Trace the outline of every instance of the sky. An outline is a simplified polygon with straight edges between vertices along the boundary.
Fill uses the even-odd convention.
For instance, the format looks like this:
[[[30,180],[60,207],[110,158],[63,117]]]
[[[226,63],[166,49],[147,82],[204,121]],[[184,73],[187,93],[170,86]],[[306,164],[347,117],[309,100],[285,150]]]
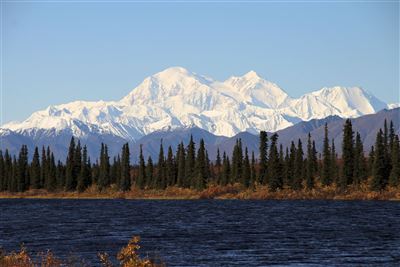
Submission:
[[[276,83],[292,97],[298,97],[305,93],[327,86],[360,86],[387,103],[399,102],[399,1],[375,2],[283,2],[196,2],[132,2],[88,1],[82,2],[50,1],[13,1],[1,0],[1,125],[10,121],[26,119],[33,112],[54,105],[77,100],[119,100],[139,84],[144,78],[171,66],[182,66],[191,71],[222,81],[233,75],[240,76],[253,69],[262,77]]]

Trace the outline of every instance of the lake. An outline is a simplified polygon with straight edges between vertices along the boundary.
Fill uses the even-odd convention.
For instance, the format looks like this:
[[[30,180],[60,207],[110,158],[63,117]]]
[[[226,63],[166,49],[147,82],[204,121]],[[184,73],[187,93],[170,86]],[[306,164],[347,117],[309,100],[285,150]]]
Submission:
[[[385,201],[270,201],[208,200],[54,200],[5,199],[0,201],[0,245],[8,251],[17,249],[22,241],[32,253],[49,249],[62,258],[72,255],[82,258],[92,266],[98,264],[96,253],[103,251],[113,255],[134,235],[141,236],[141,254],[164,260],[168,266],[265,266],[270,265],[293,266],[400,266],[400,203]]]

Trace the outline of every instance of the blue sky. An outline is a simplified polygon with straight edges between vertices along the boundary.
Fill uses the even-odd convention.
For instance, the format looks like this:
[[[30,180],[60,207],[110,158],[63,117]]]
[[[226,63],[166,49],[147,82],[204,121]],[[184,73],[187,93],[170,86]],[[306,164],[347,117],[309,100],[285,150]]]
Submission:
[[[182,66],[192,71],[222,80],[232,75],[241,75],[253,69],[261,76],[278,84],[290,95],[296,97],[324,86],[361,86],[386,102],[399,102],[399,2],[351,3],[304,2],[268,3],[138,3],[89,2],[84,3],[2,2],[2,115],[2,123],[14,120],[23,120],[33,112],[54,104],[60,104],[75,100],[117,100],[123,97],[146,77],[170,66]]]

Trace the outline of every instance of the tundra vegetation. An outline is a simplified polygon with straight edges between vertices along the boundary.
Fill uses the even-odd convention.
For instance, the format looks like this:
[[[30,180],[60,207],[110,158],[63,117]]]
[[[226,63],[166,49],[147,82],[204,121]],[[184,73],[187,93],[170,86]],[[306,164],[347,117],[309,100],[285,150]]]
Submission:
[[[22,245],[19,251],[13,251],[8,253],[0,248],[0,266],[5,267],[49,267],[82,266],[91,266],[86,264],[84,260],[72,257],[63,261],[55,255],[49,250],[46,252],[39,252],[36,257],[32,257],[24,245]],[[98,253],[99,263],[104,267],[112,267],[116,266],[125,267],[158,267],[167,266],[163,263],[158,263],[148,258],[141,258],[138,251],[140,248],[139,242],[141,237],[135,236],[117,253],[116,259],[112,258],[106,253]]]

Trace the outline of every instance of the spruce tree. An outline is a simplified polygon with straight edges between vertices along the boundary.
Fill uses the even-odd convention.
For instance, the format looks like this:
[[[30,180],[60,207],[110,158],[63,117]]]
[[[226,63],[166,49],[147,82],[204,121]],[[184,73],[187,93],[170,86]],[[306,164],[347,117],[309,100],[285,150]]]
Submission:
[[[391,172],[389,178],[389,185],[393,187],[397,187],[399,185],[400,177],[400,150],[399,137],[398,135],[394,135],[392,143],[391,154],[391,159],[392,165]]]
[[[100,191],[101,191],[107,188],[110,184],[110,165],[109,161],[108,148],[106,144],[102,143],[101,146],[100,160],[99,171],[99,175],[98,186]]]
[[[383,142],[384,155],[385,159],[385,166],[384,179],[384,183],[387,184],[388,182],[388,178],[390,174],[391,170],[391,159],[390,161],[391,156],[391,152],[389,146],[389,132],[387,124],[387,120],[385,118],[384,123]]]
[[[221,181],[222,175],[222,162],[220,154],[220,151],[218,147],[217,151],[216,162],[215,161],[216,177],[216,181],[218,185]]]
[[[306,164],[307,162],[306,169],[306,185],[307,189],[311,189],[314,188],[314,173],[315,169],[314,160],[314,153],[311,139],[311,135],[309,132],[308,136],[307,149],[307,159]]]
[[[56,173],[57,187],[62,188],[64,188],[65,184],[65,167],[60,160],[59,160],[57,164],[56,171]]]
[[[196,162],[196,170],[195,183],[194,185],[197,190],[201,190],[205,188],[207,182],[207,178],[206,161],[205,146],[203,138],[202,140],[201,138],[199,148],[197,153]]]
[[[322,169],[321,182],[323,186],[327,186],[331,184],[332,183],[332,179],[331,170],[332,170],[331,163],[331,150],[329,145],[328,130],[328,126],[326,122],[325,125],[324,131],[323,150],[323,162]]]
[[[130,157],[129,144],[127,143],[123,145],[121,155],[121,176],[119,185],[119,189],[122,191],[129,191],[131,187],[130,167]]]
[[[373,176],[373,168],[375,157],[375,150],[373,145],[372,145],[369,153],[368,160],[368,174],[369,176]]]
[[[237,139],[232,154],[232,179],[234,183],[236,182],[240,182],[241,180],[242,169],[243,161],[242,147],[241,143],[241,139]]]
[[[343,168],[342,174],[339,181],[339,185],[341,189],[345,189],[348,185],[352,183],[353,179],[354,163],[354,140],[353,136],[354,134],[352,128],[352,124],[350,119],[347,119],[344,125],[343,134],[342,152]]]
[[[18,172],[17,181],[17,191],[19,192],[23,192],[29,188],[29,183],[28,162],[28,150],[26,145],[22,145],[22,146],[19,153],[18,161],[17,174]]]
[[[286,176],[287,176],[286,180],[287,180],[286,182],[288,186],[292,187],[295,177],[295,167],[297,150],[296,149],[295,143],[292,140],[290,147],[289,154],[290,152],[288,162],[286,167],[287,171],[285,172],[287,172]]]
[[[386,169],[385,171],[386,166],[385,161],[385,154],[384,135],[381,128],[377,134],[375,146],[374,164],[373,167],[373,176],[370,187],[372,191],[377,191],[381,190],[385,188],[385,177]]]
[[[48,174],[47,178],[45,182],[45,189],[51,192],[55,190],[57,186],[56,175],[56,168],[54,154],[52,153],[50,153],[50,149],[48,148],[49,153],[48,160]]]
[[[91,174],[89,162],[88,160],[87,149],[86,144],[83,148],[82,153],[82,158],[81,167],[78,179],[77,188],[78,191],[81,192],[85,191],[89,186],[90,184],[91,178]]]
[[[252,187],[254,187],[256,183],[257,179],[256,164],[255,156],[254,151],[252,151],[251,162],[251,178],[249,186]]]
[[[146,183],[147,187],[151,187],[153,186],[155,182],[154,181],[154,171],[153,162],[151,156],[149,156],[147,161],[146,172]]]
[[[78,178],[81,170],[82,158],[82,149],[79,139],[78,141],[75,149],[74,162],[74,172],[75,176],[74,183],[75,189],[76,187],[78,182]]]
[[[68,155],[66,161],[66,173],[65,188],[67,191],[71,191],[75,190],[76,186],[75,159],[74,160],[75,152],[75,142],[74,137],[72,137],[70,143],[68,151]]]
[[[158,162],[157,167],[157,178],[154,187],[158,189],[165,189],[166,187],[166,180],[165,163],[165,159],[163,147],[162,142],[162,140],[161,139],[160,145]]]
[[[18,192],[18,186],[19,172],[19,168],[17,160],[15,154],[13,157],[12,163],[12,167],[11,178],[9,181],[9,187],[11,192]]]
[[[117,158],[115,155],[113,158],[112,164],[110,166],[110,178],[111,184],[119,184],[119,177],[117,177],[118,168],[120,168],[120,163],[117,162]],[[79,184],[79,178],[78,180],[78,186]]]
[[[8,149],[6,149],[4,155],[4,178],[2,183],[2,187],[4,191],[5,190],[11,191],[10,185],[11,187],[12,173],[12,159],[8,151]]]
[[[2,150],[0,150],[0,191],[4,191],[8,188],[5,185],[6,178],[5,165],[5,161],[4,159]]]
[[[167,158],[165,164],[166,168],[166,180],[168,186],[172,186],[175,185],[176,181],[176,178],[175,161],[173,153],[172,148],[170,145],[168,148]]]
[[[303,188],[302,182],[303,182],[303,173],[304,164],[303,155],[304,155],[302,147],[302,143],[300,139],[298,141],[298,147],[297,145],[295,160],[294,165],[293,184],[292,182],[291,188],[294,190],[299,190]]]
[[[193,136],[191,135],[189,143],[187,147],[187,151],[185,167],[186,174],[185,177],[185,186],[188,187],[192,186],[194,184],[193,182],[195,171],[195,144],[193,140]]]
[[[44,146],[42,146],[41,159],[41,175],[39,187],[40,188],[44,187],[44,185],[46,178],[48,174],[47,175],[48,166],[48,161],[46,155],[46,151]]]
[[[223,162],[222,171],[221,182],[220,184],[224,186],[230,183],[230,174],[231,176],[230,164],[229,157],[227,157],[225,152],[224,150],[223,157]]]
[[[37,189],[40,188],[41,172],[40,160],[39,155],[39,151],[37,146],[36,145],[34,152],[31,164],[30,171],[31,185],[33,189]]]
[[[281,168],[281,166],[278,152],[277,147],[278,134],[274,133],[271,137],[270,151],[268,159],[269,177],[269,188],[271,191],[275,191],[283,186],[283,171]]]
[[[356,138],[354,152],[354,164],[353,179],[354,183],[358,185],[362,181],[366,178],[366,173],[365,168],[366,168],[365,164],[365,160],[363,146],[361,139],[360,133],[358,131],[356,134]]]
[[[145,186],[146,177],[145,164],[144,157],[143,156],[142,145],[140,145],[139,162],[138,179],[137,177],[136,183],[136,187],[140,189],[143,189]]]
[[[178,145],[177,158],[177,184],[179,187],[183,187],[186,185],[185,180],[185,165],[186,155],[184,145],[182,142]]]
[[[241,182],[246,188],[249,187],[251,178],[251,173],[250,160],[248,154],[248,150],[246,146],[245,148],[245,156],[244,156],[242,172],[241,177]]]
[[[259,150],[260,155],[259,162],[260,169],[259,167],[259,178],[258,178],[260,183],[265,184],[267,183],[267,169],[268,155],[267,157],[268,151],[268,137],[266,132],[261,130],[260,135],[260,139]]]

